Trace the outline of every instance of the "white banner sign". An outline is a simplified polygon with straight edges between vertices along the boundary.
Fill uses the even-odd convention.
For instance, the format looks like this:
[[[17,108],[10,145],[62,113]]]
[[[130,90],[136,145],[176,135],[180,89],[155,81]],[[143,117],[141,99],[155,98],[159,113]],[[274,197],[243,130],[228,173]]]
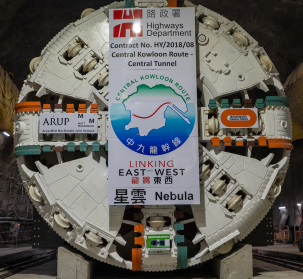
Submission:
[[[195,15],[194,8],[149,8],[147,9],[132,9],[110,10],[110,50],[109,113],[110,117],[109,126],[109,205],[126,204],[134,205],[139,204],[200,204],[197,116],[196,62],[195,51]]]
[[[66,133],[77,134],[94,134],[98,133],[98,113],[41,113],[39,123],[39,133],[46,134]]]

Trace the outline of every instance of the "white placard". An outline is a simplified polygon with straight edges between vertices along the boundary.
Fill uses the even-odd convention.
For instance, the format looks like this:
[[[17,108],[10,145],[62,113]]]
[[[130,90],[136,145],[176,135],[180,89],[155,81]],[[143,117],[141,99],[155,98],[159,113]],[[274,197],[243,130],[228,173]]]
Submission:
[[[119,70],[123,69],[134,70],[160,69],[175,70],[196,69],[195,29],[194,8],[149,8],[147,9],[128,9],[110,10],[110,41],[109,45],[110,51],[110,70]]]
[[[39,133],[45,134],[69,133],[74,134],[94,134],[98,133],[98,113],[41,113],[39,121]]]
[[[109,113],[110,117],[109,126],[109,205],[126,204],[200,204],[197,116],[196,62],[195,51],[195,17],[194,8],[149,8],[147,9],[134,9],[110,10],[110,50]]]
[[[258,109],[256,108],[231,108],[223,109],[219,108],[219,120],[220,128],[258,128]]]

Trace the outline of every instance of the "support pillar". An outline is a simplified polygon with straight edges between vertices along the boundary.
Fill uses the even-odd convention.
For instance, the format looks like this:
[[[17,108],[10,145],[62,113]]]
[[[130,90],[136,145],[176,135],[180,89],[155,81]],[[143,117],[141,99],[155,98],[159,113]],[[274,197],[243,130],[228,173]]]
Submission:
[[[60,247],[58,249],[57,277],[57,279],[91,279],[92,277],[93,263],[93,259],[81,255],[80,252],[73,248],[68,246]]]
[[[217,278],[224,279],[248,279],[253,277],[253,267],[252,250],[252,246],[247,244],[238,244],[233,247],[232,251],[227,254],[218,256],[210,261],[208,265]]]

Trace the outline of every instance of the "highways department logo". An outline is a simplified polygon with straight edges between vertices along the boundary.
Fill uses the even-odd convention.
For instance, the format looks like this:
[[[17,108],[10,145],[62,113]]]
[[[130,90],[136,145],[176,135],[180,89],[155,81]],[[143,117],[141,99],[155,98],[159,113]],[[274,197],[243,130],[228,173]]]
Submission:
[[[195,108],[194,103],[188,103],[184,97],[176,92],[173,88],[160,84],[150,87],[144,83],[136,87],[137,90],[123,99],[120,99],[121,103],[112,103],[110,110],[110,118],[113,129],[120,141],[128,148],[140,154],[157,156],[171,152],[183,145],[190,135],[193,129],[195,121]]]
[[[113,29],[113,38],[123,38],[127,37],[127,32],[129,32],[129,36],[132,37],[142,37],[143,35],[143,28],[139,20],[142,19],[143,15],[142,9],[132,9],[130,10],[114,10],[113,13],[113,20],[118,20],[123,21],[121,23],[114,26]],[[133,20],[130,23],[129,20]],[[126,22],[124,21],[127,20]]]

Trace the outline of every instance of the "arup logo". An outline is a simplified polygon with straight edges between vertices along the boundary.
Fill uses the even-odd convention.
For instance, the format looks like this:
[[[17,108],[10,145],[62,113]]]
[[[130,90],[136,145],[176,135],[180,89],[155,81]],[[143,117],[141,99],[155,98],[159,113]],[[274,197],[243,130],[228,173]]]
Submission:
[[[116,38],[122,37],[126,37],[126,31],[129,30],[130,32],[130,37],[142,37],[143,35],[143,29],[142,24],[141,26],[139,22],[124,22],[113,27],[113,37]],[[113,13],[113,18],[114,20],[135,19],[142,19],[143,15],[142,9],[131,9],[129,10],[114,10]]]

